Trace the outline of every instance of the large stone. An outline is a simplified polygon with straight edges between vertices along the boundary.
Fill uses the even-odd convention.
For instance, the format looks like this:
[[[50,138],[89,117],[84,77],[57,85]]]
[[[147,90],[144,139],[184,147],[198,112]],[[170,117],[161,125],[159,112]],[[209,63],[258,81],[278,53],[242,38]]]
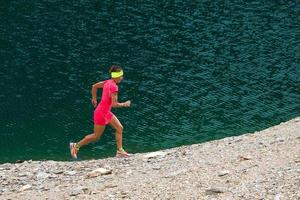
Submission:
[[[144,157],[149,159],[150,158],[154,158],[159,156],[164,157],[167,153],[159,151],[155,152],[152,152],[145,155],[144,156]]]
[[[98,168],[89,173],[87,175],[88,178],[92,178],[103,175],[107,175],[112,173],[112,170],[107,169],[103,168]]]

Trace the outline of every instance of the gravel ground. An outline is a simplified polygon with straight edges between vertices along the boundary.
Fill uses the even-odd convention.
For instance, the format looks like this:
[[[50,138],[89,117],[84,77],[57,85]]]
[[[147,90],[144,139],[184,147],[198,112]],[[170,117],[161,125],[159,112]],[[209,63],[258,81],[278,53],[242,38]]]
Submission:
[[[205,143],[186,146],[151,153],[135,154],[129,158],[111,158],[96,160],[68,162],[46,161],[26,161],[22,163],[7,163],[0,165],[0,199],[31,199],[56,199],[138,199],[207,199],[211,200],[242,199],[300,200],[300,117],[262,131]]]

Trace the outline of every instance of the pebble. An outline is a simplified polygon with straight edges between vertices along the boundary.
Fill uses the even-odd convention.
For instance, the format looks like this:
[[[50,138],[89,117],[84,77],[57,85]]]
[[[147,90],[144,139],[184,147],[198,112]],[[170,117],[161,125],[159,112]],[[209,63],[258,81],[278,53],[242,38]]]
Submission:
[[[19,192],[22,192],[28,190],[32,188],[32,185],[28,184],[26,185],[25,185],[19,189]]]
[[[42,186],[37,187],[42,191],[46,191],[50,189],[49,188],[42,185]]]
[[[77,195],[82,194],[85,192],[81,189],[83,188],[76,188],[72,190],[70,194],[70,196],[79,196]]]
[[[167,178],[174,177],[178,176],[187,172],[187,169],[182,169],[172,172],[166,176],[164,177]]]
[[[78,172],[75,171],[65,171],[64,174],[67,175],[73,176],[74,175]]]
[[[105,188],[114,188],[118,186],[117,184],[114,184],[110,185],[106,185]]]
[[[20,177],[24,177],[28,176],[28,174],[20,173],[17,175]]]
[[[220,171],[218,174],[218,176],[221,176],[219,177],[223,176],[228,175],[230,172],[226,170],[222,170],[224,171]]]
[[[240,161],[245,161],[253,159],[249,156],[239,156]]]
[[[160,170],[162,168],[159,166],[153,166],[152,169],[155,170]]]
[[[4,185],[8,185],[10,184],[6,181],[4,181],[0,184]]]
[[[121,197],[124,198],[128,197],[129,196],[129,192],[127,191],[122,191],[121,193]]]
[[[280,194],[276,194],[274,198],[274,200],[280,200]]]
[[[56,174],[61,174],[65,171],[61,170],[57,170],[52,173]]]
[[[219,188],[211,188],[209,189],[208,189],[204,192],[208,195],[213,195],[217,194],[224,193],[224,190]]]
[[[46,179],[50,177],[50,174],[43,172],[39,172],[40,173],[37,173],[36,177],[39,181],[40,180]]]

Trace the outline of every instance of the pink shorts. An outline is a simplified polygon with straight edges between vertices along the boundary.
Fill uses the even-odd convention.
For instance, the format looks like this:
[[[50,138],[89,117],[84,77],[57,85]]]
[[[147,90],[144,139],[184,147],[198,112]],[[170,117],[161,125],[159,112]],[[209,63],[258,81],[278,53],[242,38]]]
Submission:
[[[104,113],[103,111],[96,109],[94,112],[94,124],[96,125],[100,125],[104,126],[108,124],[112,119],[113,115],[113,113],[109,111],[109,112]]]

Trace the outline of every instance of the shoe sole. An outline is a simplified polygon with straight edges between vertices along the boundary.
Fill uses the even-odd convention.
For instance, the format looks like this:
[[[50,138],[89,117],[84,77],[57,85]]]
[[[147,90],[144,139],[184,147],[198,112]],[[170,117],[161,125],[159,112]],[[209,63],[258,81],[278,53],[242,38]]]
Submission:
[[[130,153],[129,155],[123,154],[117,154],[116,157],[121,158],[126,158],[130,157]]]
[[[77,155],[74,156],[72,152],[73,150],[73,144],[75,143],[71,143],[69,144],[71,157],[74,159],[77,159]]]

